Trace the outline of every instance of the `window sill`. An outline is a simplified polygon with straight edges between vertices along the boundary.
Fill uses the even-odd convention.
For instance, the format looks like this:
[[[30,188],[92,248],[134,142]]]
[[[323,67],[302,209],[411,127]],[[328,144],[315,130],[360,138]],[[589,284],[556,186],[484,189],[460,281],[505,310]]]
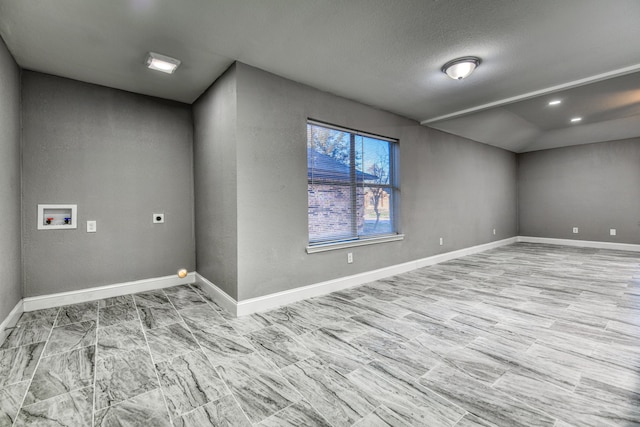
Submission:
[[[369,245],[404,240],[404,234],[397,234],[393,235],[389,235],[342,242],[322,244],[306,247],[306,252],[310,254],[335,250],[353,247]]]

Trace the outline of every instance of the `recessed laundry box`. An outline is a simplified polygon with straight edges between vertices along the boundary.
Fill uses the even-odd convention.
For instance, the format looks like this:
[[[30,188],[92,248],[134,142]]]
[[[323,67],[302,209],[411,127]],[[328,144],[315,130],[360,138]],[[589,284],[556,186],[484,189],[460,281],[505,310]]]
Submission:
[[[38,230],[63,229],[77,229],[77,205],[65,204],[38,204],[38,218],[37,222],[38,226]]]

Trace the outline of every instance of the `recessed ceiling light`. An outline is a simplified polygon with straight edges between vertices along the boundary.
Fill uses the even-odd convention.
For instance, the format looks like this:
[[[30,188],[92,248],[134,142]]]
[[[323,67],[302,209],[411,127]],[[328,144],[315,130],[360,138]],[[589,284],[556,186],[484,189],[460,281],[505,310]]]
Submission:
[[[571,119],[571,122],[574,123],[580,122],[583,119],[580,117],[575,117]]]
[[[147,67],[150,69],[163,72],[169,74],[173,74],[181,63],[180,60],[156,53],[150,51],[147,56],[146,63]]]
[[[548,105],[552,106],[556,105],[561,104],[562,101],[560,100],[553,100],[549,102]]]
[[[441,71],[448,75],[451,78],[455,80],[460,80],[467,77],[479,66],[481,62],[480,58],[474,57],[462,57],[450,61],[443,65]]]

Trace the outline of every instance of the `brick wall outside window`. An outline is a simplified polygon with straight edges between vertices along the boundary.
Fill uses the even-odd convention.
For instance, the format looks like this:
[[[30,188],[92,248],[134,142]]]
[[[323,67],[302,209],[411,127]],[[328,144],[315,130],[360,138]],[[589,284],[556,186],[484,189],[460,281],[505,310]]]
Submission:
[[[351,227],[351,208],[350,187],[333,185],[319,184],[308,184],[308,200],[309,208],[308,212],[309,220],[309,234],[310,240],[321,236],[334,235],[338,237],[350,237],[352,232]],[[357,188],[356,192],[357,221],[358,233],[362,232],[365,222],[364,217],[365,211],[364,202],[365,200],[363,188]]]

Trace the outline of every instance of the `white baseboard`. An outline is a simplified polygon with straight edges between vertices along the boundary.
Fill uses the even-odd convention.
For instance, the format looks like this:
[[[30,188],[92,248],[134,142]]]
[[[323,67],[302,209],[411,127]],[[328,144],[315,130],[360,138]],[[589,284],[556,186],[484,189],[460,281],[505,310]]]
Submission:
[[[302,300],[361,285],[391,276],[499,247],[519,242],[537,243],[640,252],[640,245],[609,242],[603,242],[523,236],[518,236],[432,256],[408,262],[284,291],[238,302],[217,286],[198,273],[189,273],[186,278],[181,279],[174,275],[91,288],[82,290],[25,298],[19,302],[9,315],[0,325],[0,343],[4,338],[4,330],[15,325],[23,311],[30,311],[96,300],[190,283],[199,283],[204,291],[218,304],[234,316],[242,316],[271,309]]]
[[[611,242],[593,241],[579,240],[567,239],[549,238],[525,236],[517,236],[517,242],[534,243],[538,243],[579,247],[583,247],[603,249],[618,250],[640,252],[640,245],[636,244],[631,244]]]
[[[234,316],[238,316],[237,309],[238,304],[236,300],[230,296],[224,291],[204,277],[198,273],[196,273],[195,282],[200,285],[203,290],[208,294],[211,299],[228,312]]]
[[[183,280],[175,275],[140,280],[91,288],[74,291],[23,298],[24,311],[30,311],[96,300],[158,289],[184,284],[194,283],[195,279],[195,272],[190,272]]]
[[[512,244],[517,242],[517,236],[484,244],[474,246],[440,254],[414,261],[418,264],[416,268],[421,268],[423,267],[437,264],[465,256],[483,252],[492,249]]]
[[[0,324],[0,346],[4,341],[9,333],[8,329],[15,326],[23,312],[23,300],[19,300],[16,305],[5,319]]]
[[[460,257],[477,253],[514,243],[518,240],[515,236],[507,239],[462,249],[404,263],[340,278],[272,294],[241,301],[237,303],[236,315],[241,316],[267,310],[309,298],[322,295],[375,281],[387,277],[403,273],[419,268],[443,262]]]

